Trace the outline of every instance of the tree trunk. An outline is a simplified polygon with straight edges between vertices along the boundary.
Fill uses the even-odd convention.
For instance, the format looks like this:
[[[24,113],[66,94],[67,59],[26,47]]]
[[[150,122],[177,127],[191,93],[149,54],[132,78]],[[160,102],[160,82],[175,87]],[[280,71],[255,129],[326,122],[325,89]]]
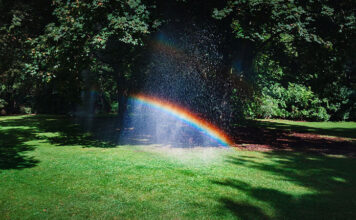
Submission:
[[[126,89],[121,91],[120,92],[120,88],[119,90],[118,99],[118,119],[120,132],[123,127],[124,118],[126,110],[127,110],[127,106],[128,96],[127,91]]]
[[[16,103],[11,93],[9,93],[5,96],[8,97],[4,100],[8,103],[7,104],[5,107],[5,110],[8,115],[15,114],[16,112],[15,113],[16,109]]]

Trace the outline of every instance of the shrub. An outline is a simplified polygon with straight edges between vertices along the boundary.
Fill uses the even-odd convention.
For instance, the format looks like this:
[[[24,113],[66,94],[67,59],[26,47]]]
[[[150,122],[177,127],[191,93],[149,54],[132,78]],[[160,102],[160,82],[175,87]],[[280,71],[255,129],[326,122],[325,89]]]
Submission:
[[[0,98],[0,109],[3,109],[7,104],[8,103],[4,100]]]
[[[116,113],[118,110],[118,102],[116,101],[114,102],[112,102],[111,105],[111,112]]]
[[[33,113],[33,112],[31,107],[21,106],[20,109],[20,114],[29,114]]]
[[[316,96],[311,89],[302,85],[293,83],[289,83],[288,87],[284,88],[281,84],[276,83],[268,87],[263,87],[261,95],[255,100],[258,100],[259,105],[255,103],[249,106],[255,105],[256,117],[269,118],[285,118],[299,120],[317,120],[324,121],[329,120],[330,116],[327,112],[323,106],[324,102]]]
[[[332,120],[356,120],[356,91],[344,86],[340,87],[339,87],[334,86],[337,88],[328,88],[328,90],[330,90],[328,95],[328,99],[325,99],[327,111],[332,115]]]

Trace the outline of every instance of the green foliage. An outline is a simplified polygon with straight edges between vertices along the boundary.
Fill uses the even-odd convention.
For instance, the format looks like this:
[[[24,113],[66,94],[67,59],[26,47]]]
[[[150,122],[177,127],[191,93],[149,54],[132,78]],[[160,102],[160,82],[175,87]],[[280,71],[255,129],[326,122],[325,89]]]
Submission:
[[[41,81],[41,94],[48,94],[49,99],[62,99],[67,107],[63,109],[71,108],[80,98],[80,91],[90,90],[93,86],[100,92],[102,99],[111,102],[113,97],[117,96],[116,85],[120,80],[121,86],[128,86],[121,81],[122,76],[128,73],[127,68],[132,60],[134,48],[143,44],[145,38],[150,32],[153,24],[149,10],[154,6],[142,1],[101,0],[103,1],[91,0],[93,1],[53,1],[53,15],[55,19],[46,26],[44,34],[30,41],[33,48],[31,52],[32,61],[26,64],[26,71]]]
[[[111,103],[111,112],[117,112],[118,108],[118,103],[119,102],[115,101]]]
[[[31,107],[21,106],[20,109],[20,114],[28,114],[35,113],[33,112]]]
[[[48,81],[55,77],[63,72],[71,72],[76,75],[85,69],[95,69],[95,70],[108,68],[97,53],[102,49],[105,49],[109,39],[114,38],[127,44],[136,45],[140,45],[143,43],[142,36],[149,34],[149,13],[145,4],[140,1],[128,1],[110,0],[101,1],[94,0],[85,2],[79,1],[53,1],[54,10],[52,14],[56,17],[56,21],[49,23],[46,27],[45,33],[31,42],[34,47],[32,54],[35,66],[30,66],[29,71],[33,74],[40,75]]]
[[[277,83],[263,88],[262,89],[262,93],[256,100],[258,104],[253,103],[255,111],[256,117],[271,118],[284,118],[302,120],[320,120],[324,121],[329,120],[330,116],[326,110],[323,106],[323,102],[308,88],[304,86],[299,84],[289,83],[288,87],[286,88]]]
[[[7,104],[5,100],[4,99],[0,99],[0,110],[4,108],[6,105]]]
[[[8,1],[0,2],[0,83],[0,98],[5,100],[4,108],[6,109],[7,113],[19,113],[21,105],[30,105],[30,97],[34,95],[34,88],[36,84],[33,77],[28,74],[23,70],[29,60],[28,53],[31,47],[27,40],[39,34],[44,25],[44,18],[47,14],[46,10],[42,10],[42,6],[47,2],[43,0],[36,0],[34,1]]]
[[[31,106],[39,112],[61,112],[72,111],[74,106],[80,102],[81,91],[96,88],[100,94],[102,102],[111,102],[118,97],[118,82],[122,88],[132,85],[126,81],[132,80],[131,73],[132,65],[137,55],[136,49],[143,44],[150,32],[159,26],[159,21],[152,18],[150,10],[155,7],[152,2],[136,0],[130,1],[115,0],[69,1],[54,1],[38,0],[29,3],[25,1],[19,3],[1,2],[0,6],[2,19],[0,33],[1,50],[0,75],[2,82],[0,89],[0,97],[7,101],[9,107],[15,106],[18,113],[20,105],[26,104]],[[11,109],[10,114],[16,110]]]
[[[335,1],[293,1],[229,0],[225,7],[213,10],[213,17],[220,20],[225,19],[230,20],[231,27],[237,39],[251,42],[250,50],[254,52],[254,57],[257,64],[257,75],[264,75],[263,79],[256,80],[256,86],[257,90],[279,82],[287,89],[289,82],[301,85],[311,90],[322,102],[323,109],[314,109],[319,116],[311,116],[313,117],[326,119],[329,113],[331,120],[345,120],[353,117],[355,99],[353,98],[356,88],[355,67],[354,63],[356,47],[355,41],[356,35],[356,24],[354,2],[349,0]],[[275,98],[280,99],[276,93],[272,96],[266,96],[262,99],[264,103],[266,116],[277,115],[281,117],[288,117],[285,112],[276,110],[285,104],[288,105],[288,113],[297,117],[304,117],[311,114],[299,109],[305,109],[305,103],[298,106],[287,100],[281,100],[277,102]],[[302,97],[308,96],[303,89],[290,88],[291,91],[300,92],[301,97],[295,96],[294,99],[304,101]]]
[[[329,96],[329,98],[325,98],[326,102],[327,100],[326,107],[327,109],[333,117],[333,120],[355,120],[356,118],[356,90],[351,89],[345,86],[334,84],[333,89],[332,95]]]
[[[311,43],[315,43],[327,48],[336,48],[332,46],[342,43],[336,41],[338,37],[342,37],[347,40],[347,44],[351,43],[350,39],[355,33],[355,18],[353,1],[348,0],[338,1],[325,1],[323,2],[311,0],[305,1],[290,1],[287,3],[284,1],[250,0],[228,0],[226,7],[219,10],[214,8],[213,17],[220,20],[228,16],[232,16],[232,22],[231,26],[239,38],[243,38],[263,44],[269,41],[294,48],[298,42],[302,40]],[[328,25],[334,29],[324,29]]]
[[[255,61],[257,76],[255,79],[257,88],[255,100],[249,103],[245,113],[251,117],[270,117],[298,119],[305,118],[309,120],[352,120],[356,117],[354,116],[355,108],[355,90],[346,86],[336,78],[334,82],[328,84],[331,80],[327,80],[322,88],[321,85],[314,85],[310,81],[303,79],[296,79],[293,75],[287,74],[286,69],[281,67],[280,63],[272,60],[267,54],[261,54]],[[290,81],[298,81],[298,83],[290,83]],[[308,99],[313,100],[308,105]],[[318,82],[323,82],[319,77]],[[262,103],[260,107],[258,103]],[[299,109],[305,109],[302,111]]]
[[[251,117],[274,117],[316,120],[356,120],[356,80],[355,76],[356,26],[356,19],[353,0],[330,1],[271,1],[263,0],[195,1],[99,0],[79,1],[75,0],[61,1],[36,0],[30,1],[19,1],[0,1],[0,94],[1,106],[9,113],[30,112],[21,110],[22,106],[31,108],[31,112],[52,112],[63,113],[70,111],[80,102],[82,93],[93,89],[98,92],[102,111],[110,111],[119,97],[139,89],[139,85],[149,72],[141,71],[143,60],[147,59],[146,48],[150,38],[162,23],[178,23],[187,21],[179,17],[181,12],[170,13],[165,4],[182,6],[182,11],[192,14],[195,21],[211,19],[211,15],[217,19],[217,32],[230,44],[218,46],[224,49],[223,63],[228,67],[237,56],[243,63],[238,77],[234,79],[224,70],[212,73],[211,90],[225,90],[229,92],[220,96],[221,100],[214,103],[220,108],[225,101],[235,103],[233,108],[224,111],[228,123],[242,117],[243,110]],[[247,87],[236,81],[246,80],[246,84],[253,84],[255,97],[251,100],[243,94]],[[203,47],[207,44],[200,37],[195,46]],[[211,67],[205,64],[200,66],[202,72]],[[205,55],[199,54],[200,58],[204,60]],[[204,11],[199,9],[204,3]],[[203,31],[206,27],[198,27]],[[247,103],[243,109],[243,102]]]

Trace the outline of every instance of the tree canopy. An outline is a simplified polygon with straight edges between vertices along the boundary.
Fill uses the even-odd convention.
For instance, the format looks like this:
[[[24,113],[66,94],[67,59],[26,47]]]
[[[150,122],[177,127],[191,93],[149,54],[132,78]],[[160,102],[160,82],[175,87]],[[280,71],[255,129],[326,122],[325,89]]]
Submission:
[[[231,0],[225,1],[181,0],[157,1],[133,0],[113,0],[65,1],[55,0],[15,1],[2,0],[0,4],[0,109],[3,114],[26,113],[66,113],[78,110],[79,106],[85,106],[85,97],[93,91],[97,93],[97,110],[104,112],[117,111],[120,117],[125,113],[127,96],[143,89],[176,101],[183,105],[191,105],[194,110],[222,126],[229,128],[245,117],[286,118],[308,120],[356,120],[356,78],[355,74],[356,28],[355,5],[352,0],[330,1],[309,0],[305,1],[281,0]],[[176,89],[176,94],[157,92],[172,87],[168,84],[186,82],[184,90]],[[156,51],[157,41],[165,41],[165,48]],[[158,74],[160,81],[165,83],[157,84]]]

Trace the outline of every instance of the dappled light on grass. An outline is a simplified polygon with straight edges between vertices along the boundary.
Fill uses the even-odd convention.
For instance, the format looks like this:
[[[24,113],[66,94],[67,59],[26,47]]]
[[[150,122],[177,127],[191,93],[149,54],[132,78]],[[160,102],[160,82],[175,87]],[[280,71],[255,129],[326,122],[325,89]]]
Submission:
[[[15,124],[8,126],[3,122],[5,121],[0,121],[0,169],[20,169],[27,168],[35,166],[39,161],[30,156],[26,155],[26,152],[34,150],[35,146],[25,143],[32,140],[36,138],[35,134],[31,132],[31,128],[23,125],[21,123]]]
[[[332,157],[310,156],[299,153],[290,153],[286,154],[278,153],[264,153],[264,160],[272,159],[274,163],[269,163],[265,161],[261,162],[252,158],[243,156],[232,157],[227,161],[238,168],[243,166],[255,170],[259,170],[274,176],[273,181],[283,180],[287,184],[294,183],[295,186],[291,185],[286,189],[291,189],[295,188],[295,191],[299,191],[298,187],[303,187],[309,191],[309,193],[297,194],[286,191],[281,188],[271,188],[261,183],[257,180],[253,182],[248,182],[242,181],[237,178],[228,178],[223,181],[213,180],[214,183],[223,187],[229,187],[254,198],[259,201],[267,203],[274,209],[274,217],[280,218],[295,219],[307,218],[310,219],[353,219],[356,215],[354,210],[356,203],[356,191],[354,187],[356,183],[356,174],[352,171],[356,161],[351,158],[338,158]],[[239,214],[238,210],[240,206],[232,206],[236,203],[236,198],[225,198],[221,201],[241,218],[245,213]],[[257,212],[259,218],[265,218],[263,214]],[[254,208],[258,211],[258,206]]]
[[[189,148],[176,148],[159,145],[111,145],[107,142],[94,138],[99,134],[91,134],[82,130],[68,118],[51,116],[33,116],[20,119],[1,120],[0,127],[1,141],[7,140],[6,148],[0,147],[0,152],[13,147],[27,164],[13,160],[17,154],[4,154],[0,159],[15,162],[9,167],[0,166],[0,215],[11,219],[76,218],[123,218],[158,219],[162,218],[195,219],[199,218],[206,219],[301,219],[355,219],[356,191],[354,187],[356,183],[355,159],[344,155],[319,155],[293,151],[287,152],[264,152],[240,151],[229,148],[203,147]],[[12,170],[19,167],[23,169]]]
[[[352,122],[305,122],[301,121],[279,120],[259,120],[255,122],[260,126],[271,129],[278,129],[291,130],[296,132],[309,133],[331,136],[335,137],[344,138],[356,139],[356,123]]]
[[[330,155],[342,155],[350,157],[356,157],[356,140],[351,138],[350,134],[354,131],[356,132],[356,123],[347,123],[349,126],[343,129],[345,134],[338,133],[339,126],[344,124],[346,122],[334,123],[327,122],[323,123],[293,122],[292,121],[276,120],[263,121],[259,120],[254,121],[250,120],[245,123],[244,126],[238,127],[234,130],[235,143],[237,143],[237,147],[244,150],[261,151],[279,151],[306,152],[315,154]],[[334,126],[338,126],[335,133]],[[295,125],[296,123],[300,125]]]

